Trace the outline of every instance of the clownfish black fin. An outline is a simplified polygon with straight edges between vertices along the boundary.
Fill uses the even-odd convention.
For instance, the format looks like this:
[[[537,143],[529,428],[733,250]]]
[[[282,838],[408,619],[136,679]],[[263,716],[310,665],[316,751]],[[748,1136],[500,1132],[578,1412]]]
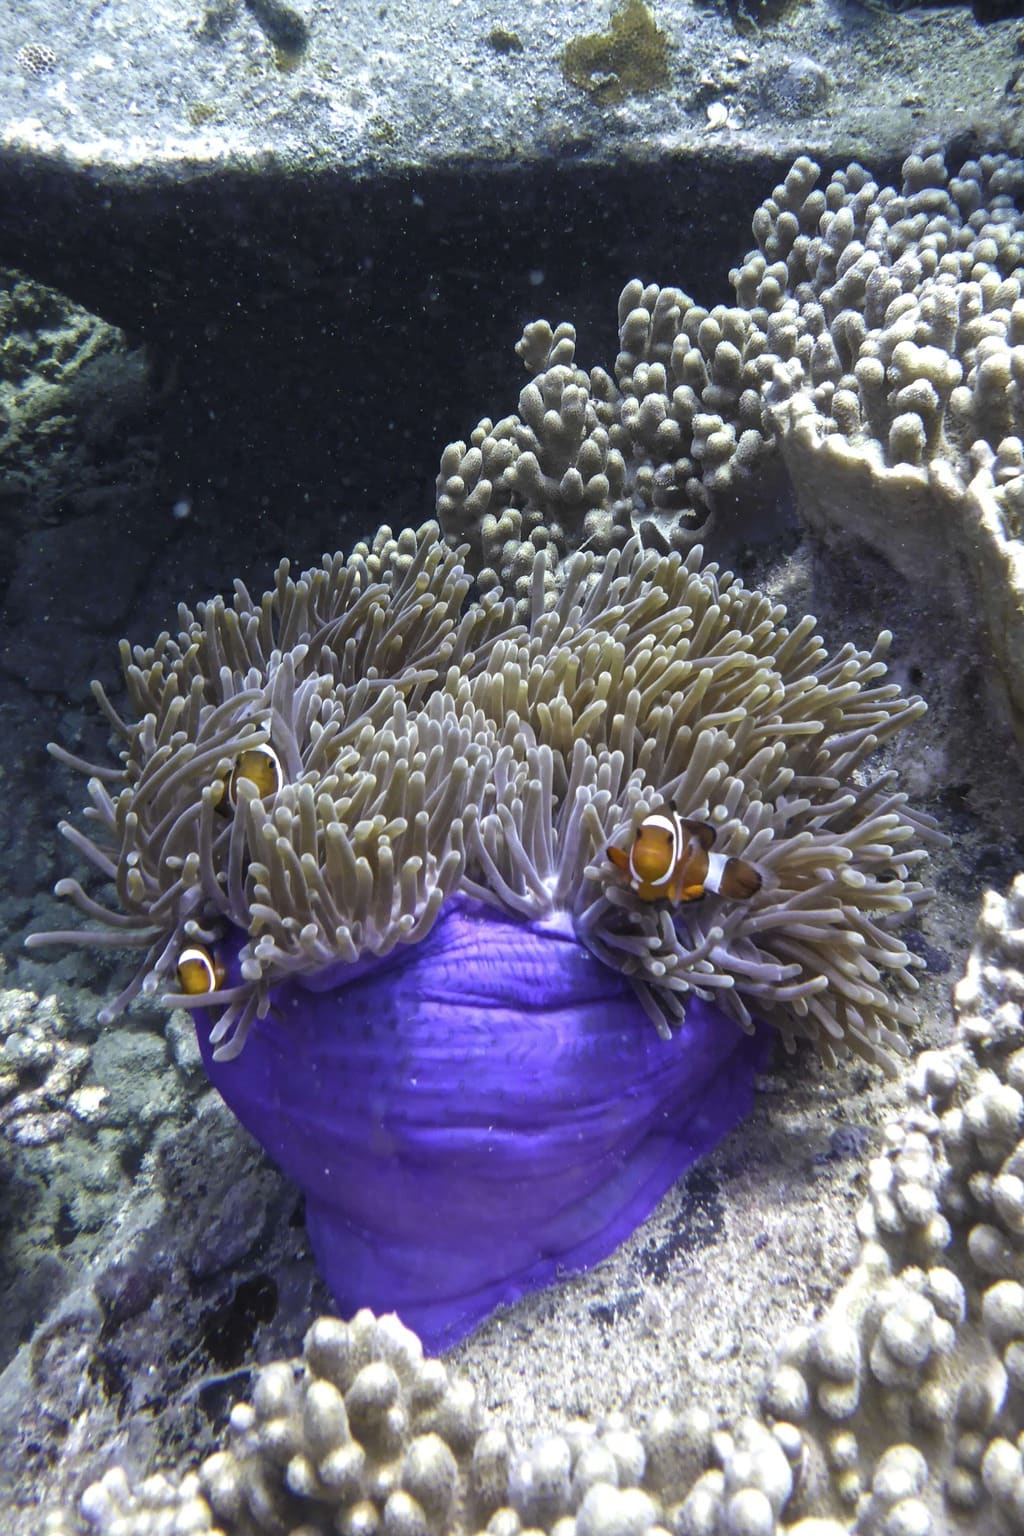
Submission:
[[[706,822],[680,818],[680,824],[686,832],[696,838],[700,847],[707,853],[711,850],[715,841],[715,830]]]

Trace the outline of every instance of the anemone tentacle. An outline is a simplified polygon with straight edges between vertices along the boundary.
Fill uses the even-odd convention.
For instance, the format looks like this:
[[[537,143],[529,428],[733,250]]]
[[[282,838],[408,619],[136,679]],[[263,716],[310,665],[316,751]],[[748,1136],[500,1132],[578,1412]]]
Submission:
[[[901,1048],[916,963],[897,930],[929,893],[911,872],[938,838],[932,821],[910,807],[888,771],[870,771],[872,753],[925,709],[885,679],[888,631],[868,651],[846,644],[830,656],[811,617],[788,623],[785,609],[692,550],[684,557],[644,551],[636,539],[600,560],[581,552],[561,566],[562,588],[552,598],[542,551],[529,596],[517,603],[497,590],[475,600],[464,558],[430,525],[394,536],[388,530],[294,579],[284,561],[270,591],[255,601],[244,587],[179,614],[180,634],[121,651],[131,718],[99,700],[121,741],[120,768],[86,765],[57,748],[61,761],[91,772],[92,830],[64,829],[75,848],[114,884],[118,905],[109,908],[74,880],[59,888],[106,936],[100,941],[147,944],[146,987],[173,987],[179,943],[226,923],[244,934],[236,981],[201,1000],[226,1007],[216,1033],[223,1050],[240,1048],[247,1022],[266,1013],[272,987],[285,978],[420,941],[458,891],[534,922],[560,913],[597,958],[627,975],[661,1033],[679,1024],[689,993],[713,999],[747,1030],[756,1015],[778,1026],[787,1042],[807,1033],[827,1056],[847,1047],[874,1059]],[[665,805],[712,824],[716,851],[757,863],[763,886],[749,902],[708,897],[673,913],[626,890],[604,849],[625,844],[644,817]],[[283,767],[283,783],[265,800],[243,778],[231,812],[220,803],[240,752],[269,744]],[[36,935],[32,942],[95,942],[95,928]]]

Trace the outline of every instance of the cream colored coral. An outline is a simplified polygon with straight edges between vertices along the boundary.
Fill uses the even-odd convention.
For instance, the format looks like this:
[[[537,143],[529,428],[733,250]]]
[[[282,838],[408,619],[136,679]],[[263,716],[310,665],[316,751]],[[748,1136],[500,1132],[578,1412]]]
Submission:
[[[950,1047],[922,1054],[911,1079],[907,1112],[884,1134],[882,1151],[869,1168],[869,1194],[858,1220],[864,1242],[860,1264],[816,1327],[790,1340],[764,1395],[765,1410],[792,1418],[825,1449],[834,1495],[855,1514],[857,1531],[944,1531],[954,1512],[988,1508],[996,1531],[1014,1531],[1024,1505],[1017,1441],[1024,1441],[1024,1129],[1024,974],[1021,970],[1024,875],[1006,899],[988,893],[966,976],[957,986],[958,1033]],[[894,1434],[902,1443],[879,1456],[879,1444]]]
[[[823,193],[811,189],[811,162],[754,219],[763,250],[783,256],[774,291],[766,298],[756,290],[764,259],[755,253],[733,279],[770,333],[772,302],[795,337],[816,337],[811,351],[796,346],[774,364],[764,398],[803,520],[828,539],[866,542],[932,598],[940,594],[992,653],[1015,726],[1024,730],[1024,648],[1020,619],[1024,582],[1020,511],[1024,502],[1020,440],[1024,425],[1024,221],[1013,201],[1021,185],[1022,166],[1002,156],[982,156],[951,177],[940,154],[907,158],[901,190],[879,187],[859,166],[835,175]]]
[[[467,539],[484,590],[500,583],[525,597],[534,551],[547,549],[551,565],[581,546],[603,555],[636,534],[648,548],[686,551],[709,533],[719,501],[741,489],[759,494],[754,476],[768,453],[760,389],[770,370],[764,338],[741,307],[702,308],[680,290],[632,281],[619,299],[619,351],[612,376],[599,367],[585,373],[575,362],[575,328],[538,321],[527,327],[516,350],[535,377],[520,394],[518,416],[480,422],[468,439],[445,448],[437,481],[437,516],[452,542]]]
[[[950,173],[940,153],[909,155],[899,188],[878,185],[863,166],[852,165],[820,187],[818,166],[803,156],[753,217],[757,247],[730,273],[737,304],[704,309],[680,289],[631,281],[619,300],[619,352],[612,373],[577,368],[572,326],[529,325],[518,350],[535,377],[520,397],[519,415],[480,424],[469,439],[446,448],[438,481],[438,516],[449,539],[468,539],[485,587],[504,579],[524,595],[534,553],[544,550],[550,592],[559,559],[582,545],[603,554],[635,533],[651,548],[685,550],[698,538],[711,547],[768,531],[781,487],[780,455],[800,519],[829,541],[867,543],[933,600],[940,597],[976,639],[1019,732],[1024,734],[1024,447],[1024,216],[1018,211],[1024,166],[1002,155],[983,155]]]

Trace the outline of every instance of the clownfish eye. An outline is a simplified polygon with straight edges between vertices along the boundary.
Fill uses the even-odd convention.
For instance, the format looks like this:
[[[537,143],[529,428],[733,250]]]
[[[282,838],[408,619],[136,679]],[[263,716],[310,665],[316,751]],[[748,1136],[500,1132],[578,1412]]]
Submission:
[[[237,805],[239,784],[246,780],[255,787],[258,798],[262,800],[277,793],[283,781],[283,770],[279,757],[269,743],[246,749],[239,753],[227,782],[227,799],[232,809]]]
[[[190,996],[201,996],[217,990],[225,980],[225,969],[204,946],[193,945],[183,949],[178,959],[176,971],[179,988],[182,994]]]

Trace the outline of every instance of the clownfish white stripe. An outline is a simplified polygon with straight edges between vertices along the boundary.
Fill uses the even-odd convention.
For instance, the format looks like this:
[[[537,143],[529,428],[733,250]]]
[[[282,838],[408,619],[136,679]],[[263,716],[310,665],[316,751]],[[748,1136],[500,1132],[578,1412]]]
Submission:
[[[721,889],[722,882],[728,860],[726,855],[710,851],[707,855],[708,867],[704,882],[705,886],[713,892],[718,893]]]
[[[681,818],[674,812],[669,814],[659,813],[654,813],[647,817],[642,824],[644,828],[665,831],[678,840],[682,832]]]
[[[641,826],[646,830],[664,833],[669,840],[669,850],[667,866],[663,874],[656,877],[646,876],[646,884],[655,887],[667,886],[675,874],[685,835],[680,816],[675,812],[665,814],[655,813],[647,817]],[[635,889],[645,878],[637,869],[635,860],[636,842],[630,856],[630,869],[631,883]]]
[[[189,965],[193,965],[207,976],[210,984],[209,989],[213,990],[215,982],[213,962],[207,951],[199,947],[193,946],[182,950],[178,960],[179,967]]]

